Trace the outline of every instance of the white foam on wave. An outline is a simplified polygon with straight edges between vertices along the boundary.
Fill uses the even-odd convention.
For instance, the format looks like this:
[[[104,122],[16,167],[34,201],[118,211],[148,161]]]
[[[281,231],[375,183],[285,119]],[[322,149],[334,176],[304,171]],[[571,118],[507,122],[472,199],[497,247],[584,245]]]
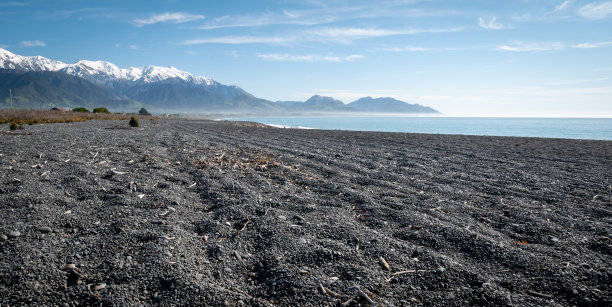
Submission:
[[[276,128],[280,128],[297,129],[315,129],[313,128],[301,126],[294,126],[284,125],[272,124],[264,123],[264,125]]]

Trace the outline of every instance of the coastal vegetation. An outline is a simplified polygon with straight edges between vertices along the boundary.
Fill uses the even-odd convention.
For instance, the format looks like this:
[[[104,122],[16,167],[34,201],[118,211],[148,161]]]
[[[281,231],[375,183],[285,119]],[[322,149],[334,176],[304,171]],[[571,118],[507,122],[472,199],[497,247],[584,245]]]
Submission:
[[[13,123],[17,125],[29,124],[58,123],[83,122],[84,121],[97,119],[100,120],[128,120],[136,115],[132,114],[115,114],[99,112],[89,113],[69,111],[49,110],[14,109],[4,109],[0,111],[0,124]],[[136,118],[146,118],[153,119],[155,116],[147,116],[137,115]]]
[[[86,113],[90,113],[90,112],[87,108],[81,107],[76,107],[78,108],[73,108],[72,111],[75,112]]]

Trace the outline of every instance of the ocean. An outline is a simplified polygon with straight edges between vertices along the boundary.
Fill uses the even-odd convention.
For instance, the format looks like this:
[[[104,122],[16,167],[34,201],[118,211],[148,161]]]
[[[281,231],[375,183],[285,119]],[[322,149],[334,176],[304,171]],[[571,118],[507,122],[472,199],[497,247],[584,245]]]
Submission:
[[[227,120],[251,121],[281,127],[309,128],[316,129],[339,130],[398,132],[440,134],[451,134],[528,137],[559,138],[603,140],[612,140],[612,118],[480,118],[452,117],[366,117],[353,116],[349,117],[267,117],[233,118]]]

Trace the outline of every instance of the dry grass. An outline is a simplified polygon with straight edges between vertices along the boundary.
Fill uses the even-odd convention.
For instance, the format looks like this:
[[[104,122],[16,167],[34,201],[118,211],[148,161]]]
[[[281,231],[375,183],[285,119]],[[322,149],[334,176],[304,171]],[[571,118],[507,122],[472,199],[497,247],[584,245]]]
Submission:
[[[93,113],[86,113],[67,111],[45,110],[15,109],[5,109],[0,111],[0,124],[9,123],[15,123],[19,125],[27,124],[46,123],[59,123],[80,122],[93,119],[110,120],[128,120],[136,115],[130,114],[115,114]],[[137,115],[138,118],[153,119],[153,116],[143,116]]]

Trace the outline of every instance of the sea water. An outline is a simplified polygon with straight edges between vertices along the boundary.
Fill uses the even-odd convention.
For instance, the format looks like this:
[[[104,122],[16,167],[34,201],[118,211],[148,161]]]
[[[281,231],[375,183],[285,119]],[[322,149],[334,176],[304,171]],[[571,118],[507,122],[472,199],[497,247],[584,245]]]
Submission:
[[[612,140],[612,118],[477,118],[455,117],[367,117],[352,116],[348,117],[268,117],[232,118],[228,120],[238,120],[251,121],[281,127],[287,127],[338,130],[371,131],[448,134],[532,137],[607,140]]]

